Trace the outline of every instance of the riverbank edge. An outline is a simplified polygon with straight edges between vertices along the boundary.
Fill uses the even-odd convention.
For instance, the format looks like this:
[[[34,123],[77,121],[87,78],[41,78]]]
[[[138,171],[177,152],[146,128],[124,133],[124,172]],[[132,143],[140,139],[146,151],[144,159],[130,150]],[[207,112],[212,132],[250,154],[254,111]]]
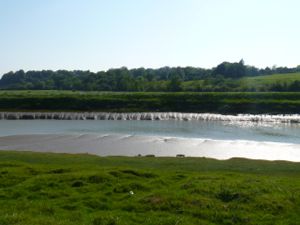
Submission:
[[[127,92],[85,92],[51,91],[0,91],[0,111],[67,111],[78,112],[91,111],[108,112],[162,112],[209,113],[232,114],[246,113],[253,114],[294,114],[300,112],[300,93],[286,92],[257,92],[253,93],[243,92],[213,92],[209,93],[205,92],[201,93],[191,92],[158,92],[154,93],[136,92],[129,93]]]
[[[286,173],[293,173],[300,175],[300,162],[295,162],[283,160],[275,160],[253,159],[235,157],[228,159],[219,159],[204,157],[159,156],[152,155],[122,156],[100,156],[95,154],[85,153],[69,153],[47,152],[38,152],[27,150],[18,151],[16,150],[0,150],[0,159],[2,163],[5,161],[19,161],[25,163],[41,164],[47,162],[47,163],[60,164],[61,162],[54,159],[62,159],[69,160],[73,163],[77,162],[88,163],[96,163],[99,167],[104,164],[98,164],[97,160],[110,162],[115,161],[122,162],[128,166],[132,162],[139,162],[138,165],[142,167],[148,167],[154,169],[153,163],[158,163],[162,166],[169,167],[176,167],[177,165],[188,168],[190,170],[197,170],[200,168],[207,170],[213,169],[222,171],[227,168],[229,170],[233,171],[242,169],[243,171],[250,170],[247,172],[262,173],[269,171],[272,166],[274,170]],[[141,161],[146,161],[151,162],[151,166],[146,164],[140,164]],[[209,163],[213,167],[206,167]],[[218,168],[213,166],[219,164]],[[164,164],[167,160],[168,164]],[[112,163],[113,167],[116,164]],[[192,163],[198,163],[195,165]],[[117,165],[122,165],[122,163]]]
[[[228,158],[219,158],[208,156],[193,156],[182,154],[168,155],[170,156],[163,155],[147,154],[125,155],[119,155],[115,154],[109,155],[100,155],[96,153],[86,152],[77,152],[53,151],[38,151],[27,149],[21,150],[11,149],[13,150],[3,149],[5,150],[0,149],[0,159],[4,154],[11,155],[27,155],[51,157],[53,156],[64,157],[64,156],[69,157],[74,157],[76,158],[81,157],[85,158],[86,157],[91,157],[110,160],[111,159],[127,160],[131,160],[136,161],[134,160],[142,161],[144,160],[157,161],[157,162],[166,160],[170,162],[174,161],[175,162],[179,162],[181,163],[192,160],[193,161],[199,161],[199,163],[204,163],[201,161],[207,161],[217,163],[223,163],[231,165],[231,163],[242,162],[241,166],[242,165],[247,165],[247,163],[274,164],[279,165],[283,164],[285,165],[289,164],[294,165],[299,165],[299,175],[300,173],[300,161],[296,161],[281,159],[271,159],[251,158],[235,156]],[[22,160],[22,156],[20,159]]]

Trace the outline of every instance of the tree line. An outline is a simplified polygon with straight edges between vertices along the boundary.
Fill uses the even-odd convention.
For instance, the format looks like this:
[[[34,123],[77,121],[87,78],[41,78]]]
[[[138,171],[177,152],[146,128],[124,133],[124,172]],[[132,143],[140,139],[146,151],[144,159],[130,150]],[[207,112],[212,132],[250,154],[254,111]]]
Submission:
[[[172,91],[259,91],[257,90],[244,90],[246,87],[239,86],[235,81],[236,79],[248,76],[253,76],[268,75],[280,73],[289,73],[300,72],[300,66],[294,68],[278,67],[260,69],[253,66],[245,65],[244,61],[236,62],[237,63],[223,62],[214,68],[210,69],[191,67],[165,67],[157,69],[146,68],[128,69],[125,67],[97,72],[75,70],[73,71],[62,70],[54,71],[50,70],[36,71],[26,71],[21,70],[14,72],[10,72],[3,75],[0,81],[0,89],[13,90],[67,90],[90,91]],[[298,83],[294,83],[291,88],[290,84],[278,84],[267,87],[266,91],[279,90],[288,92],[290,88],[300,90]],[[189,81],[190,86],[184,87],[183,82]],[[204,81],[200,85],[199,80]]]

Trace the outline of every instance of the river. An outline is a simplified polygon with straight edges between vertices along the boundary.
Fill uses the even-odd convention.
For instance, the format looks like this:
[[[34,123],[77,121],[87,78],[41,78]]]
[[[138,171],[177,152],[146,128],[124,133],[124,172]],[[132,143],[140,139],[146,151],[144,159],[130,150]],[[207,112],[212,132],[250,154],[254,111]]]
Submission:
[[[102,156],[114,155],[131,156],[153,154],[157,156],[175,156],[179,154],[197,157],[208,157],[220,159],[226,159],[234,157],[241,157],[255,159],[277,160],[300,161],[300,123],[284,120],[279,121],[239,119],[223,120],[214,119],[208,120],[201,119],[181,120],[175,119],[153,120],[52,120],[46,118],[42,120],[38,119],[16,120],[0,120],[0,150],[23,150],[47,152],[84,153],[96,154]]]

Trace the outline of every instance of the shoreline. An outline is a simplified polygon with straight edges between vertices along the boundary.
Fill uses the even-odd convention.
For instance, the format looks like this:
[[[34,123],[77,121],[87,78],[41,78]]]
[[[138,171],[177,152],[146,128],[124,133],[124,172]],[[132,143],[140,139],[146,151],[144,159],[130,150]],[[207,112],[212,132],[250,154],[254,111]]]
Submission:
[[[0,111],[50,111],[57,112],[61,111],[80,112],[91,112],[95,111],[104,112],[179,112],[208,113],[233,114],[245,113],[258,114],[296,114],[300,112],[300,92],[200,92],[105,92],[83,92],[61,91],[40,91],[0,91]]]
[[[94,157],[104,159],[121,159],[136,160],[134,159],[149,160],[183,160],[181,161],[190,160],[209,160],[217,162],[229,162],[237,160],[240,160],[248,162],[272,163],[284,163],[291,164],[300,165],[300,161],[277,160],[257,159],[246,158],[240,157],[234,157],[226,159],[220,159],[207,157],[183,156],[185,157],[177,156],[168,156],[146,155],[125,156],[121,155],[113,155],[101,156],[96,154],[84,153],[75,153],[53,152],[47,152],[27,150],[6,150],[0,149],[0,155],[9,154],[19,154],[21,155],[26,154],[41,155],[41,156],[45,155],[73,157]]]
[[[17,135],[0,137],[0,149],[8,151],[31,151],[40,152],[90,154],[101,156],[124,156],[153,155],[159,157],[175,157],[178,155],[183,155],[187,157],[202,157],[223,160],[234,158],[244,158],[258,160],[281,161],[300,162],[300,144],[279,143],[271,142],[262,142],[239,140],[219,140],[184,138],[165,137],[153,136],[120,135],[72,134],[49,134],[41,135]]]

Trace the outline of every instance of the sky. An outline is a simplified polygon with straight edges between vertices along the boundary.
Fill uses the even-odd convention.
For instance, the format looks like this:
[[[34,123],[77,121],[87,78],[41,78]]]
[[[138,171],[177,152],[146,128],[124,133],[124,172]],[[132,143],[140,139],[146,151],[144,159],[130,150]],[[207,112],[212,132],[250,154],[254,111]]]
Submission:
[[[125,66],[129,68],[147,67],[156,68],[166,66],[191,66],[207,68],[213,67],[224,61],[235,62],[243,58],[246,64],[262,67],[277,65],[290,67],[300,65],[300,12],[300,0],[0,0],[0,74],[21,69],[26,70],[62,69],[73,70],[85,70],[98,71]]]

